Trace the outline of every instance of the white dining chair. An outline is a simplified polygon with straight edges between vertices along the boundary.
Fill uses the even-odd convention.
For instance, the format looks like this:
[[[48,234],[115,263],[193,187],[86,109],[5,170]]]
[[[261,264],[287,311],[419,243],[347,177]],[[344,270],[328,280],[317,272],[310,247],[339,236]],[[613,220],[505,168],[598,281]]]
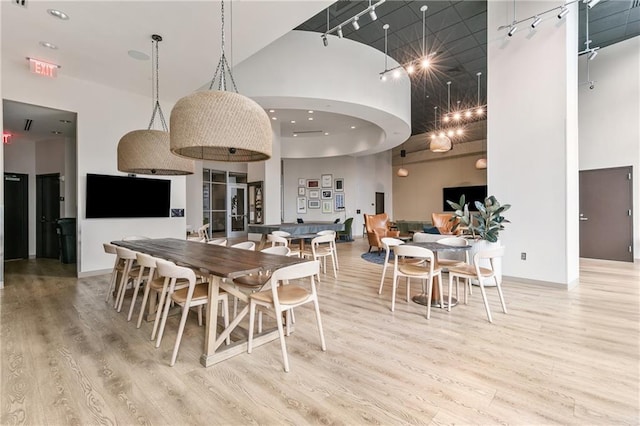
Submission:
[[[382,291],[387,269],[389,265],[393,266],[395,262],[395,255],[391,258],[391,251],[396,247],[400,245],[405,244],[405,242],[399,239],[391,237],[385,237],[381,239],[385,253],[385,261],[384,259],[382,274],[378,294],[382,294]],[[399,261],[403,264],[419,264],[425,261],[423,259],[401,258],[400,257]]]
[[[339,262],[338,258],[336,241],[337,239],[337,235],[336,231],[332,230],[322,230],[317,233],[317,235],[332,235],[333,239],[330,243],[331,250],[333,251],[333,259],[335,260],[335,264],[336,270],[339,270]]]
[[[410,299],[410,278],[416,278],[421,279],[424,283],[426,280],[427,310],[426,316],[429,320],[431,311],[431,302],[433,291],[433,280],[438,277],[438,281],[440,300],[440,306],[443,307],[443,298],[441,278],[441,269],[436,265],[434,253],[429,249],[417,246],[405,245],[396,246],[394,249],[395,256],[392,294],[391,311],[394,311],[395,305],[395,298],[398,280],[401,276],[406,278],[406,291],[407,303]],[[399,260],[404,257],[424,260],[423,264],[404,264]]]
[[[242,242],[231,245],[230,247],[245,250],[254,251],[255,249],[255,242],[251,241],[244,241],[246,242]]]

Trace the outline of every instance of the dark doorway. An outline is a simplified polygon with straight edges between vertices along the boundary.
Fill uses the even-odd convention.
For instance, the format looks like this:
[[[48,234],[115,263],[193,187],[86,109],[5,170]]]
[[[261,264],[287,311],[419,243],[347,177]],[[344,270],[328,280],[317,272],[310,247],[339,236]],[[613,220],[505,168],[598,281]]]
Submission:
[[[56,229],[57,221],[60,217],[60,174],[36,175],[36,258],[59,258],[59,240]]]
[[[5,219],[4,230],[4,242],[5,260],[24,259],[28,259],[28,175],[24,174],[8,173],[4,173],[4,180]]]
[[[633,203],[632,186],[632,166],[615,168],[580,171],[579,180],[580,206],[580,257],[633,262],[633,226],[632,207]]]
[[[376,192],[375,195],[375,214],[385,213],[385,200],[384,193],[382,192]]]

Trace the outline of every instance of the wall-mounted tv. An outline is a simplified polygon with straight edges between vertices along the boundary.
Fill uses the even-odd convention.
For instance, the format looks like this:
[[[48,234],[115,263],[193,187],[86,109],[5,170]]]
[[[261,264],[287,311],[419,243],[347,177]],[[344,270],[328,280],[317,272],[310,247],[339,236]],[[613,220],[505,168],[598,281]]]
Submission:
[[[487,185],[480,185],[478,186],[467,186],[443,188],[443,211],[451,211],[455,210],[447,203],[447,200],[456,202],[456,204],[464,193],[466,202],[469,203],[469,210],[473,211],[477,211],[475,204],[476,201],[484,202],[484,200],[487,196]]]
[[[86,191],[86,218],[136,218],[169,217],[170,209],[171,180],[92,174],[87,174]]]

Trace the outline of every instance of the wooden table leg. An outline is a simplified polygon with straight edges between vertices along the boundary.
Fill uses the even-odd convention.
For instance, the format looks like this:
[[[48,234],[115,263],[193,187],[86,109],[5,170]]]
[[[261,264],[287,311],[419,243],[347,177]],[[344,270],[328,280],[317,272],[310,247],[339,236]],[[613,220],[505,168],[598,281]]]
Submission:
[[[208,302],[206,309],[206,320],[205,337],[204,352],[201,358],[201,362],[204,366],[208,366],[208,358],[214,354],[217,347],[215,346],[216,340],[218,313],[218,298],[221,278],[213,275],[209,276],[208,298]]]

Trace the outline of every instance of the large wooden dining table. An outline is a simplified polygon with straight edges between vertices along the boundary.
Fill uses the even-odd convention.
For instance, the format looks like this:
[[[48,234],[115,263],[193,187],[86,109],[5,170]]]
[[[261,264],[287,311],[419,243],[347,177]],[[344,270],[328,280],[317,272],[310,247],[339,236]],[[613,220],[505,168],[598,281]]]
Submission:
[[[248,295],[239,290],[233,283],[233,278],[253,273],[273,271],[286,266],[307,261],[296,257],[289,257],[202,243],[171,238],[124,241],[113,241],[112,244],[168,260],[180,265],[198,269],[209,275],[208,299],[204,349],[200,362],[206,367],[245,352],[247,348],[246,333],[235,333],[235,340],[229,345],[222,345],[247,315],[249,310],[248,303],[230,323],[228,327],[224,329],[216,336],[218,328],[218,303],[210,303],[216,300],[221,289],[247,303]],[[253,345],[257,346],[279,338],[278,331],[274,328],[255,336]],[[238,335],[244,336],[238,339]]]

